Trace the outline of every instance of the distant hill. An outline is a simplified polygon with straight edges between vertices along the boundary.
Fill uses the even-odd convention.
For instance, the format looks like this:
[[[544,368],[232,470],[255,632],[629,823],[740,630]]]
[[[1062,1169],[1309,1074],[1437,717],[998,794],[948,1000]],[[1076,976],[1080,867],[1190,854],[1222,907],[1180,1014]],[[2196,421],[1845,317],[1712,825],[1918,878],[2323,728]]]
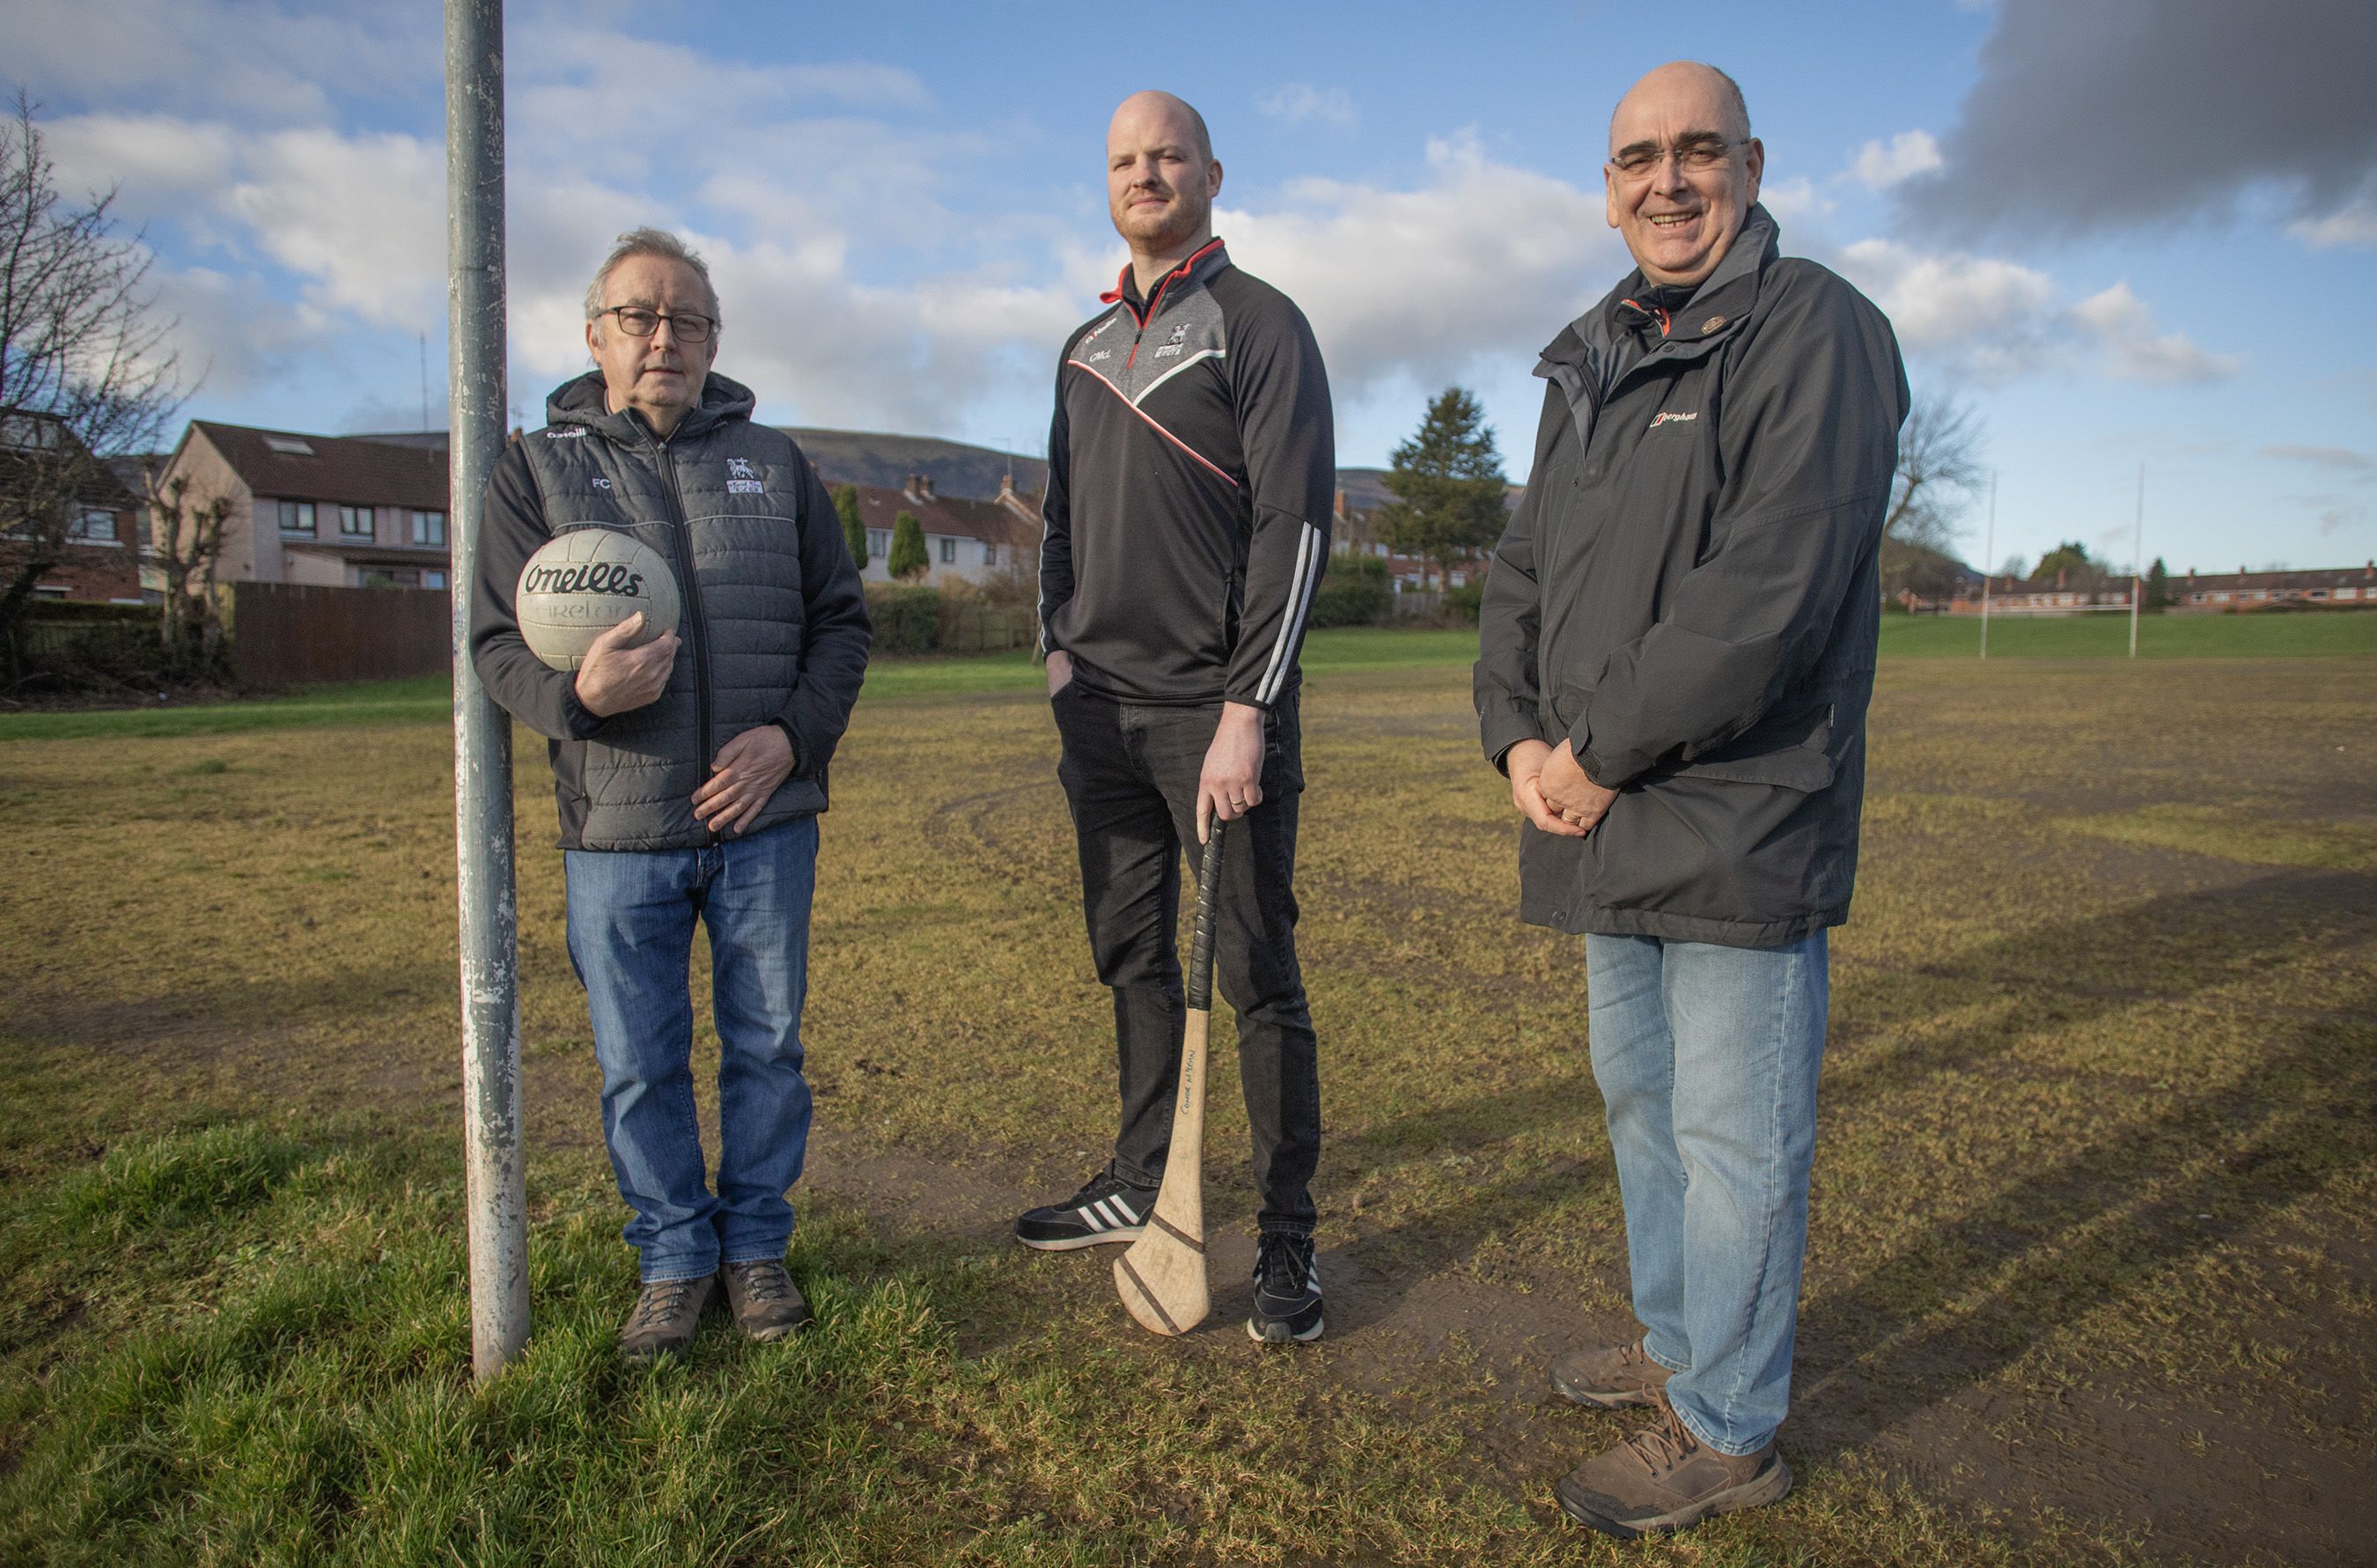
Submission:
[[[829,485],[852,484],[894,489],[902,488],[911,474],[927,474],[940,495],[985,501],[997,497],[1003,476],[1012,473],[1018,492],[1035,496],[1045,489],[1047,467],[1043,460],[944,438],[888,433],[780,426],[798,442]],[[1368,512],[1389,504],[1394,498],[1384,484],[1384,469],[1341,467],[1336,477],[1352,510]],[[442,449],[448,444],[446,431],[370,433],[355,437],[386,443]],[[1507,494],[1507,505],[1515,509],[1523,488],[1513,484]]]
[[[851,484],[896,489],[903,486],[911,474],[929,475],[939,494],[964,498],[991,500],[998,495],[1003,476],[1012,473],[1016,489],[1030,496],[1045,488],[1045,464],[1040,460],[941,438],[903,435],[802,427],[783,427],[798,443],[829,485]]]

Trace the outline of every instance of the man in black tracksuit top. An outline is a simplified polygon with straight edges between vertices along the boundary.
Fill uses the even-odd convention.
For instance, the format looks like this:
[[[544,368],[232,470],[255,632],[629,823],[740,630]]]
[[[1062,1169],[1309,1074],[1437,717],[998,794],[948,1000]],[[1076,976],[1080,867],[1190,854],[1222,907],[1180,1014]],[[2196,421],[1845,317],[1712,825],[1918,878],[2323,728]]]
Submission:
[[[1323,1330],[1309,1188],[1320,1136],[1316,1041],[1295,952],[1293,872],[1300,771],[1298,648],[1329,547],[1334,488],[1333,427],[1324,369],[1308,323],[1285,295],[1233,268],[1209,221],[1221,177],[1200,117],[1168,94],[1139,93],[1117,110],[1108,136],[1109,203],[1132,256],[1104,311],[1071,335],[1059,363],[1041,563],[1043,642],[1081,865],[1085,910],[1098,976],[1114,990],[1123,1123],[1110,1165],[1070,1200],[1026,1213],[1016,1227],[1025,1245],[1057,1251],[1135,1239],[1151,1211],[1165,1159],[1186,1013],[1174,939],[1182,844],[1203,840],[1209,820],[1229,821],[1217,898],[1216,978],[1238,1018],[1242,1075],[1262,1205],[1251,1334],[1264,1341],[1313,1340]]]

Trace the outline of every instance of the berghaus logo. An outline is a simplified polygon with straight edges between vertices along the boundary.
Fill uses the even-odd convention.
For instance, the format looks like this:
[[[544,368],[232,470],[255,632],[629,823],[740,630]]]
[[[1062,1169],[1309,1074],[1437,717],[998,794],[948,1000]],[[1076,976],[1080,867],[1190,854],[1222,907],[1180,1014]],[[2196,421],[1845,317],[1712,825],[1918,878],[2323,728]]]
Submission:
[[[1648,428],[1654,429],[1670,423],[1684,423],[1696,421],[1700,415],[1698,411],[1681,413],[1663,411],[1654,416]]]
[[[522,587],[530,593],[590,593],[637,598],[643,595],[643,576],[615,563],[594,562],[558,566],[538,566],[529,572]]]

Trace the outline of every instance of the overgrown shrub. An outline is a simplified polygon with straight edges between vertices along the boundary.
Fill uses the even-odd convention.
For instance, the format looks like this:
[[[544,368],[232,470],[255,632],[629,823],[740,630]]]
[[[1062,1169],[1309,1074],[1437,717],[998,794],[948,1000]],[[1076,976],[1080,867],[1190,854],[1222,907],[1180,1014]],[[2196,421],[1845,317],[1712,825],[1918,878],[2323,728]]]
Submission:
[[[1332,557],[1323,579],[1314,594],[1308,622],[1314,628],[1380,625],[1387,621],[1392,610],[1392,592],[1385,559],[1374,556],[1338,554]]]
[[[1480,617],[1483,589],[1483,582],[1473,581],[1461,586],[1449,589],[1444,593],[1439,613],[1449,624],[1475,625]]]
[[[878,654],[924,653],[934,650],[941,621],[941,592],[934,587],[869,584],[864,589],[874,630],[873,650]]]

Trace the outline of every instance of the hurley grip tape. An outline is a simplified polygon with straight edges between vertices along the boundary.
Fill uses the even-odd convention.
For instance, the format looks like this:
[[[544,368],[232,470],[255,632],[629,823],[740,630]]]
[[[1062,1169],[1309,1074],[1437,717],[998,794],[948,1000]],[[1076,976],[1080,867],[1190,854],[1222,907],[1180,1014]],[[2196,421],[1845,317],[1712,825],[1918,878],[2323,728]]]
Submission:
[[[1187,999],[1188,1008],[1202,1011],[1211,1011],[1214,908],[1222,860],[1222,844],[1225,824],[1217,818],[1211,822],[1200,866]]]

